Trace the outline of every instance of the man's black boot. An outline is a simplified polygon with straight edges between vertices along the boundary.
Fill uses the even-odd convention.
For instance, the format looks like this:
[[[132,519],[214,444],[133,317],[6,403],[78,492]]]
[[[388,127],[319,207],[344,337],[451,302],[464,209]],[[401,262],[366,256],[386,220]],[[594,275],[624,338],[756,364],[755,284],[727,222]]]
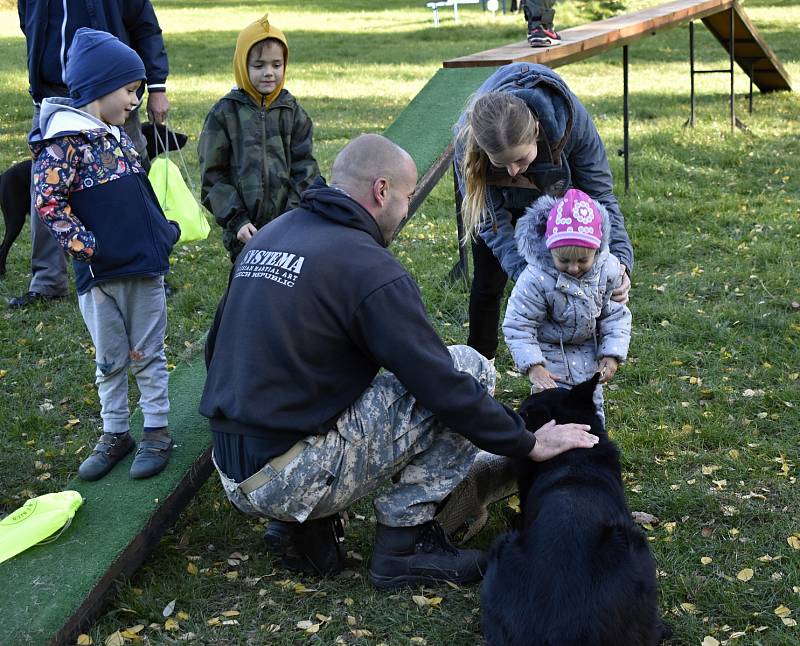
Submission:
[[[299,523],[282,523],[290,536],[284,545],[281,563],[286,569],[306,574],[320,576],[332,576],[341,572],[344,566],[345,554],[341,541],[344,535],[341,517],[337,514],[330,517]]]
[[[296,522],[290,522],[272,519],[268,523],[263,538],[264,544],[267,551],[274,556],[281,557],[284,555],[289,544],[293,539],[295,531],[300,524]]]
[[[460,584],[475,582],[482,578],[486,568],[486,555],[480,550],[457,549],[448,540],[441,526],[435,521],[430,521],[422,525],[410,527],[391,527],[378,524],[368,578],[374,586],[380,589],[392,589],[407,585],[424,585],[447,581]]]

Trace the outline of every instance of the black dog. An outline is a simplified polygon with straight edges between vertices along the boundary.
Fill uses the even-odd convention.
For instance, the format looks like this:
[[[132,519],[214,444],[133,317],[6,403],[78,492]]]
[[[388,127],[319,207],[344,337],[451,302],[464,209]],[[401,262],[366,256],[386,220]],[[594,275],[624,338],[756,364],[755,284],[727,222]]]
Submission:
[[[502,646],[655,646],[672,631],[661,621],[657,606],[656,567],[645,536],[632,522],[624,493],[618,449],[609,439],[595,411],[591,396],[600,375],[571,389],[552,389],[530,396],[519,410],[530,430],[536,430],[550,420],[589,424],[601,441],[592,449],[575,449],[539,464],[526,459],[517,463],[523,529],[502,535],[492,547],[481,593],[482,613],[481,625],[487,644]]]
[[[4,215],[5,229],[2,245],[0,245],[0,277],[5,274],[7,257],[11,247],[21,232],[30,209],[31,159],[13,165],[0,176],[0,209]],[[187,142],[187,135],[173,131],[162,124],[155,125],[149,122],[142,124],[142,132],[147,143],[147,151],[150,158],[154,158],[167,147],[170,152],[184,147]]]
[[[0,208],[3,214],[5,225],[5,230],[2,245],[0,245],[0,277],[6,273],[6,261],[10,248],[19,235],[24,225],[26,217],[30,209],[31,196],[30,191],[32,160],[27,160],[14,164],[0,176]]]

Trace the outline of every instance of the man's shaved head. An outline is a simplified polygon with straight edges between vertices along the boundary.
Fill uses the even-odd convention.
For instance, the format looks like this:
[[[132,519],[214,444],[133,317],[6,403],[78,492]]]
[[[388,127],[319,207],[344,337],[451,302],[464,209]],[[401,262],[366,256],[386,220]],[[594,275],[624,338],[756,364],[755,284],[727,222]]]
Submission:
[[[368,211],[378,226],[386,245],[391,242],[408,213],[410,202],[416,186],[417,172],[415,163],[407,152],[383,136],[375,134],[363,134],[350,141],[339,153],[333,163],[331,186],[341,189]]]
[[[413,160],[407,152],[383,136],[375,134],[365,134],[357,137],[348,143],[336,157],[333,164],[331,185],[339,187],[354,195],[361,195],[368,191],[376,178],[383,177],[391,181],[408,171],[409,163],[413,164]]]

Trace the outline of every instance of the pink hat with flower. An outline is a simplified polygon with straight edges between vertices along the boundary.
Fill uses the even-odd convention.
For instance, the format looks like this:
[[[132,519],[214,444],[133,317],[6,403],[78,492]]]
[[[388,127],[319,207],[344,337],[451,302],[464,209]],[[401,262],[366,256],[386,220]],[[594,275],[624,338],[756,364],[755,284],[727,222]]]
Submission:
[[[601,248],[602,234],[602,216],[594,200],[582,191],[573,188],[568,190],[562,198],[558,200],[550,211],[547,221],[545,240],[546,247],[550,249],[567,246],[575,246],[596,249]]]

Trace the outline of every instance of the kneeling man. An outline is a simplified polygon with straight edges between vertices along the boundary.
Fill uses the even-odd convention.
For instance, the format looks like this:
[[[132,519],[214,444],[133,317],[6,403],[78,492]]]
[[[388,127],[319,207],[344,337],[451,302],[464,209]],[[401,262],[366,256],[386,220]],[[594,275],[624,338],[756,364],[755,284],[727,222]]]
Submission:
[[[272,519],[265,538],[287,567],[329,575],[343,569],[337,514],[388,482],[388,487],[373,500],[378,524],[368,578],[383,589],[443,581],[466,583],[481,578],[485,561],[481,551],[454,548],[434,518],[438,506],[466,475],[479,448],[501,455],[543,460],[575,447],[592,447],[597,440],[587,426],[547,424],[532,435],[520,417],[491,397],[496,373],[489,361],[467,346],[446,347],[430,324],[416,283],[387,248],[407,213],[418,175],[408,153],[380,135],[363,135],[349,142],[334,161],[330,188],[321,180],[303,194],[301,205],[262,228],[246,246],[233,269],[228,290],[220,305],[206,347],[208,374],[199,412],[210,419],[215,465],[230,501],[244,513]]]

